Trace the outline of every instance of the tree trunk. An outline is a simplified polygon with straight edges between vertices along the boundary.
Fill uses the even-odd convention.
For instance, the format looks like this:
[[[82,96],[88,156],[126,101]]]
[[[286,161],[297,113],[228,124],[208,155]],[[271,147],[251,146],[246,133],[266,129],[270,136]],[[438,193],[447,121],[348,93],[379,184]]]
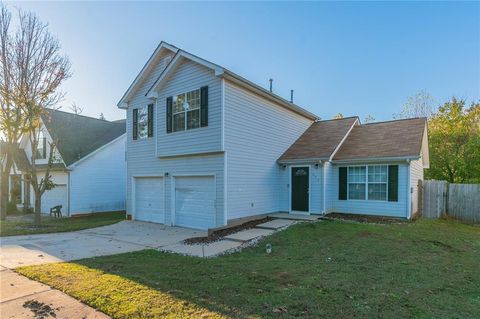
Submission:
[[[38,194],[38,192],[35,192],[35,199],[34,222],[36,226],[39,226],[41,222],[41,195]]]
[[[9,156],[7,156],[5,162],[5,166],[3,169],[0,179],[1,179],[0,184],[0,220],[4,220],[6,219],[7,211],[7,205],[9,197],[9,179],[10,171],[12,166],[12,162]]]

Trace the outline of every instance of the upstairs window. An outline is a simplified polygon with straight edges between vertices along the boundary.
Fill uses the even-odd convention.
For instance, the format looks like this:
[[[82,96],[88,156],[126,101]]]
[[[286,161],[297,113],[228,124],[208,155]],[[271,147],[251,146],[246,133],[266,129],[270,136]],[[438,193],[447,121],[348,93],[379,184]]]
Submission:
[[[46,138],[43,132],[40,132],[38,138],[38,142],[36,152],[36,159],[46,159]]]
[[[198,128],[200,127],[200,89],[199,89],[182,94],[173,97],[173,132],[181,131]]]
[[[153,104],[150,104],[133,110],[133,139],[142,139],[153,136]]]
[[[166,132],[169,133],[189,130],[208,126],[208,86],[205,86],[198,89],[174,96],[167,97],[166,102]]]

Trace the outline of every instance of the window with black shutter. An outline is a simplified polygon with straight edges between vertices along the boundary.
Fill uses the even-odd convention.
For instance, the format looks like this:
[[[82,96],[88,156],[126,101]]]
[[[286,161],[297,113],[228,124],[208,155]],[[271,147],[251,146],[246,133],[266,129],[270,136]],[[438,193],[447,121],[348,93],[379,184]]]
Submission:
[[[388,201],[398,201],[398,165],[389,165],[388,168]]]
[[[347,200],[347,167],[339,167],[339,200]]]
[[[200,89],[201,93],[201,103],[200,107],[201,111],[201,117],[200,115],[201,121],[201,127],[205,127],[208,126],[208,86],[205,86]]]

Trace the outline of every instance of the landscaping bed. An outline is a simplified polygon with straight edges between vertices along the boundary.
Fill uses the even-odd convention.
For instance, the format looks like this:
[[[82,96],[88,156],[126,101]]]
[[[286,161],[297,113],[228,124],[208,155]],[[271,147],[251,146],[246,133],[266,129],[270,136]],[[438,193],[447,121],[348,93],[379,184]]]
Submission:
[[[334,213],[330,213],[321,218],[327,220],[329,219],[334,220],[351,221],[363,223],[386,224],[404,223],[408,223],[409,221],[405,219],[392,217],[382,216],[365,215],[355,214]]]
[[[400,223],[383,225],[337,221],[309,223],[300,223],[266,238],[257,245],[236,253],[215,258],[196,258],[150,250],[81,260],[70,263],[58,263],[18,268],[17,272],[61,290],[115,318],[355,318],[480,318],[480,228],[446,220],[420,220],[414,223]],[[265,251],[265,243],[270,243],[274,249],[269,255]]]
[[[266,217],[264,218],[250,221],[237,226],[227,228],[216,231],[207,236],[190,238],[185,240],[184,243],[189,245],[198,244],[202,244],[211,243],[220,240],[224,237],[241,231],[253,228],[260,224],[265,223],[273,219],[270,217]]]

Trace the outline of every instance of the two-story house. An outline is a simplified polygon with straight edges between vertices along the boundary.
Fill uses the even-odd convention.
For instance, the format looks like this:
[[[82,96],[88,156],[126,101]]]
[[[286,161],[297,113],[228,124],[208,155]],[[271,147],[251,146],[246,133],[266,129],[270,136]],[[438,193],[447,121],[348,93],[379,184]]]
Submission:
[[[428,166],[428,150],[425,119],[418,119],[361,125],[357,117],[324,122],[307,110],[269,91],[220,66],[198,57],[163,41],[158,47],[120,100],[117,106],[127,111],[127,212],[133,219],[201,229],[209,229],[223,226],[254,216],[275,212],[322,214],[333,211],[349,213],[374,214],[410,218],[415,211],[412,194],[418,179],[423,179],[423,167]],[[387,134],[392,128],[397,134]]]
[[[41,213],[49,213],[50,208],[58,205],[62,205],[62,215],[67,216],[99,212],[124,210],[126,194],[126,167],[125,154],[126,134],[125,120],[111,122],[94,118],[51,109],[47,109],[40,119],[42,124],[40,128],[38,146],[33,155],[29,136],[25,135],[21,138],[20,144],[13,150],[14,158],[14,166],[11,171],[10,178],[10,201],[15,202],[18,207],[34,207],[34,193],[28,178],[32,161],[35,161],[38,179],[43,178],[48,165],[51,145],[54,141],[53,158],[50,174],[55,187],[45,192],[42,197]]]

